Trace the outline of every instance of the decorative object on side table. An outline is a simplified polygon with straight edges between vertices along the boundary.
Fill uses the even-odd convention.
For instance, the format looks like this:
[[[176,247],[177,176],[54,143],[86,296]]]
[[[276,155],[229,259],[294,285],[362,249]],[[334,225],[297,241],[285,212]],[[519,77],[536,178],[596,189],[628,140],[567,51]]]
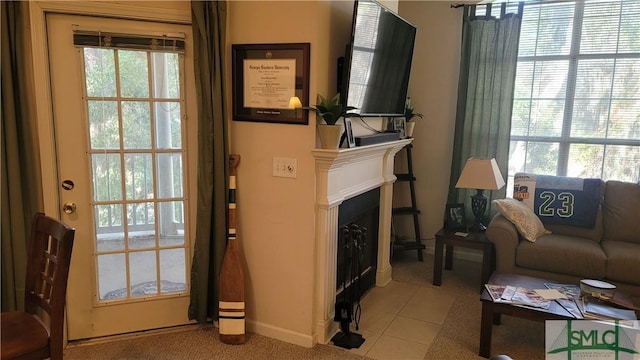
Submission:
[[[447,204],[445,214],[445,228],[449,230],[458,230],[467,231],[465,208],[463,203],[458,203],[456,204]]]
[[[356,116],[360,115],[351,111],[356,109],[355,107],[343,105],[340,100],[340,94],[338,93],[331,99],[318,95],[319,103],[313,106],[302,108],[313,111],[324,120],[324,124],[317,123],[320,139],[322,149],[335,149],[339,147],[341,137],[344,131],[342,124],[336,124],[340,118],[346,118]]]
[[[506,184],[494,158],[469,158],[466,163],[458,180],[455,186],[457,188],[476,189],[477,193],[471,197],[472,201],[472,209],[475,219],[474,225],[472,227],[474,230],[485,231],[487,226],[483,224],[487,203],[487,199],[483,194],[483,190],[499,190]]]
[[[405,129],[405,133],[406,137],[412,137],[415,126],[414,118],[421,118],[419,119],[425,118],[423,114],[415,112],[415,108],[411,104],[411,99],[407,97],[405,108],[404,116],[406,124]]]

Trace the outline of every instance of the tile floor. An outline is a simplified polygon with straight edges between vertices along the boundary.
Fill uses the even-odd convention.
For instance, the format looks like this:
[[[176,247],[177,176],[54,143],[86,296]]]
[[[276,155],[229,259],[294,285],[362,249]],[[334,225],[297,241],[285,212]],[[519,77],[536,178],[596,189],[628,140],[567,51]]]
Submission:
[[[372,359],[423,359],[430,345],[439,332],[456,297],[455,293],[431,285],[432,278],[426,279],[431,274],[425,274],[424,278],[415,283],[405,282],[394,280],[385,287],[374,287],[367,292],[361,301],[362,313],[358,331],[352,326],[352,331],[361,334],[365,341],[359,348],[348,350],[352,353],[365,356]]]

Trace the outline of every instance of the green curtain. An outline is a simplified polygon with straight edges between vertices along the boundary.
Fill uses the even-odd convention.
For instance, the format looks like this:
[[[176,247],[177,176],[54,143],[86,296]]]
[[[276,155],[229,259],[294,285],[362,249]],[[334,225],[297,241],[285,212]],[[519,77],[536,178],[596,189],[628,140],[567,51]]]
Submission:
[[[194,43],[194,56],[198,113],[198,154],[196,235],[191,273],[191,294],[188,317],[202,323],[218,317],[219,275],[226,246],[227,212],[228,164],[227,130],[224,94],[224,64],[227,5],[225,1],[192,1],[191,6]]]
[[[518,14],[505,14],[506,4],[502,3],[503,15],[498,18],[487,16],[475,16],[475,5],[464,5],[462,48],[453,154],[448,197],[448,203],[464,203],[467,210],[471,210],[470,197],[476,190],[456,189],[455,185],[468,158],[473,157],[484,157],[495,158],[503,177],[507,176],[512,107],[523,4],[519,3]],[[490,202],[493,197],[500,198],[506,197],[506,186],[500,190],[487,193]]]
[[[1,5],[1,78],[2,82],[1,97],[1,166],[1,248],[1,303],[2,311],[9,311],[23,308],[26,264],[26,251],[30,228],[31,216],[37,211],[41,211],[43,205],[37,134],[36,119],[32,112],[33,107],[29,92],[29,64],[26,48],[29,43],[24,31],[27,26],[27,3],[2,1]]]

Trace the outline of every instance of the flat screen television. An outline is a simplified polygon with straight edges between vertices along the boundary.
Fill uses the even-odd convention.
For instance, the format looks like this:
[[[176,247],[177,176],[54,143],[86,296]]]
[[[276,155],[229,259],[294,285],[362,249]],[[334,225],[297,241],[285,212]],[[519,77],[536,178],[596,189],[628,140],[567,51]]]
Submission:
[[[351,39],[347,47],[343,67],[342,79],[339,90],[343,104],[356,107],[356,112],[365,117],[396,117],[403,116],[406,100],[416,33],[416,27],[379,3],[372,0],[355,0],[354,7]]]

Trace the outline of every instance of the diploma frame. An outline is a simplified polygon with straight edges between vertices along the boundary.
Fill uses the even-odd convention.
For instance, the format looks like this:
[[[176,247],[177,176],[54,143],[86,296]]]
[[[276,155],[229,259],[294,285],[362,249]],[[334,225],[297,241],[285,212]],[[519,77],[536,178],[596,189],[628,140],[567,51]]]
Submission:
[[[309,71],[310,43],[283,43],[279,44],[232,44],[232,64],[233,120],[240,121],[246,121],[308,125],[308,110],[287,108],[290,96],[296,96],[300,99],[303,106],[309,106]],[[251,63],[260,66],[262,59],[268,68],[271,63],[291,64],[295,64],[295,70],[287,66],[281,68],[287,70],[271,70],[270,81],[277,82],[278,89],[274,92],[262,88],[261,75],[246,74],[246,64],[250,62],[244,60],[252,60]],[[295,71],[295,81],[289,80],[292,71]],[[277,102],[278,106],[269,106],[273,101]],[[281,74],[284,81],[277,80]]]

